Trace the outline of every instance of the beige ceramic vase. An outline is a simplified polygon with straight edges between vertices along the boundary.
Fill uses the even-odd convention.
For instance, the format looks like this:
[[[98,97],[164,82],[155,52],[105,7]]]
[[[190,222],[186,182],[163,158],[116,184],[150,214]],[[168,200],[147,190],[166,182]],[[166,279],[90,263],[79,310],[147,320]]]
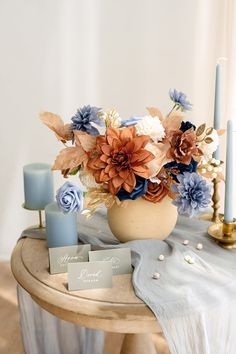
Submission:
[[[156,239],[163,240],[168,237],[174,228],[177,220],[177,208],[172,203],[172,199],[166,195],[161,202],[155,204],[142,198],[139,198],[135,200],[127,200],[127,207],[122,207],[115,204],[108,211],[108,223],[113,234],[122,242],[141,239]]]

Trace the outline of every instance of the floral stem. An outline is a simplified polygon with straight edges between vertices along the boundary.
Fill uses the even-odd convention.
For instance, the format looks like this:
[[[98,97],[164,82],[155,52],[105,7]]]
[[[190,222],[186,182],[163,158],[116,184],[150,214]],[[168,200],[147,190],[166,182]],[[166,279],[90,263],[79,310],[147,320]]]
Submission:
[[[175,109],[178,105],[176,104],[174,104],[173,108],[171,110],[168,114],[167,117],[171,116],[170,115]]]

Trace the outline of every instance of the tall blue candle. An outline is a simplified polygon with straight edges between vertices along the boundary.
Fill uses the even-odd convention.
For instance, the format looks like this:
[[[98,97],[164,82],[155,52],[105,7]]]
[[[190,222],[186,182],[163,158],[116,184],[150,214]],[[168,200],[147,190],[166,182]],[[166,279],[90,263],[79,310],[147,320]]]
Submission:
[[[225,193],[224,214],[224,220],[229,223],[233,221],[233,200],[234,194],[233,196],[234,189],[233,191],[234,173],[234,166],[233,166],[235,158],[234,154],[233,135],[233,124],[232,120],[229,120],[227,124],[227,139],[226,160],[226,164],[225,185]]]
[[[214,111],[214,129],[220,129],[221,125],[221,114],[222,94],[222,67],[220,63],[219,62],[216,66],[215,86],[215,92]],[[218,147],[214,154],[214,158],[218,160],[220,160],[220,152],[219,147]]]
[[[33,210],[43,210],[47,204],[51,203],[54,198],[53,183],[53,178],[50,164],[40,163],[32,163],[34,164],[29,164],[23,167],[24,181],[24,190],[25,202],[24,204],[25,208]]]
[[[67,213],[63,213],[58,207],[56,201],[46,206],[45,210],[46,220],[46,234],[48,246],[49,248],[54,247],[58,247],[74,245],[78,244],[77,233],[77,212]]]

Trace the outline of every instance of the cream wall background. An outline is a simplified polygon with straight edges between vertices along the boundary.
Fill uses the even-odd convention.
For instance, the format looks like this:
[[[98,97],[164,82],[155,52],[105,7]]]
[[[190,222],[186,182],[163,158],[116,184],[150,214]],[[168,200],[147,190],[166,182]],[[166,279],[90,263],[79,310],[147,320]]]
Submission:
[[[188,116],[197,124],[205,119],[211,125],[213,118],[214,83],[215,65],[218,57],[224,56],[228,57],[228,62],[224,64],[224,104],[223,108],[224,126],[227,117],[236,115],[236,44],[235,0],[55,0],[0,0],[0,110],[1,114],[0,183],[0,258],[9,258],[13,247],[23,228],[35,223],[38,216],[21,208],[23,200],[22,166],[27,163],[40,161],[52,163],[60,145],[46,127],[42,125],[38,119],[38,113],[42,110],[50,110],[69,120],[77,108],[88,103],[106,108],[116,107],[124,118],[134,114],[145,114],[145,106],[157,106],[165,112],[169,109],[168,90],[174,87],[187,93],[194,105],[194,110]],[[63,181],[62,177],[55,173],[55,190]]]

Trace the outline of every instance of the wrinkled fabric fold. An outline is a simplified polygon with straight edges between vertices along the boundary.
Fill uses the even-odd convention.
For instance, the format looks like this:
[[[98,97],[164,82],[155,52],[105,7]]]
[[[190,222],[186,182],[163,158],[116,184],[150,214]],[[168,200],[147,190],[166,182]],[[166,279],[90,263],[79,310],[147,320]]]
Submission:
[[[132,264],[134,268],[132,281],[136,295],[146,303],[153,312],[161,326],[170,348],[171,354],[236,354],[236,250],[226,250],[218,246],[207,234],[207,229],[210,223],[188,218],[180,217],[174,230],[165,241],[155,240],[142,240],[132,241],[120,244],[111,234],[107,225],[105,212],[101,211],[89,220],[91,233],[81,227],[78,238],[83,242],[90,242],[94,248],[130,247],[132,255]],[[160,278],[156,281],[152,277],[154,272],[160,272]],[[185,256],[189,256],[194,260],[193,264],[186,263]],[[203,250],[195,249],[198,243],[203,243]],[[164,262],[157,259],[160,253],[165,256]],[[190,240],[187,246],[182,244],[185,239]],[[84,224],[83,219],[80,219],[79,226]]]

